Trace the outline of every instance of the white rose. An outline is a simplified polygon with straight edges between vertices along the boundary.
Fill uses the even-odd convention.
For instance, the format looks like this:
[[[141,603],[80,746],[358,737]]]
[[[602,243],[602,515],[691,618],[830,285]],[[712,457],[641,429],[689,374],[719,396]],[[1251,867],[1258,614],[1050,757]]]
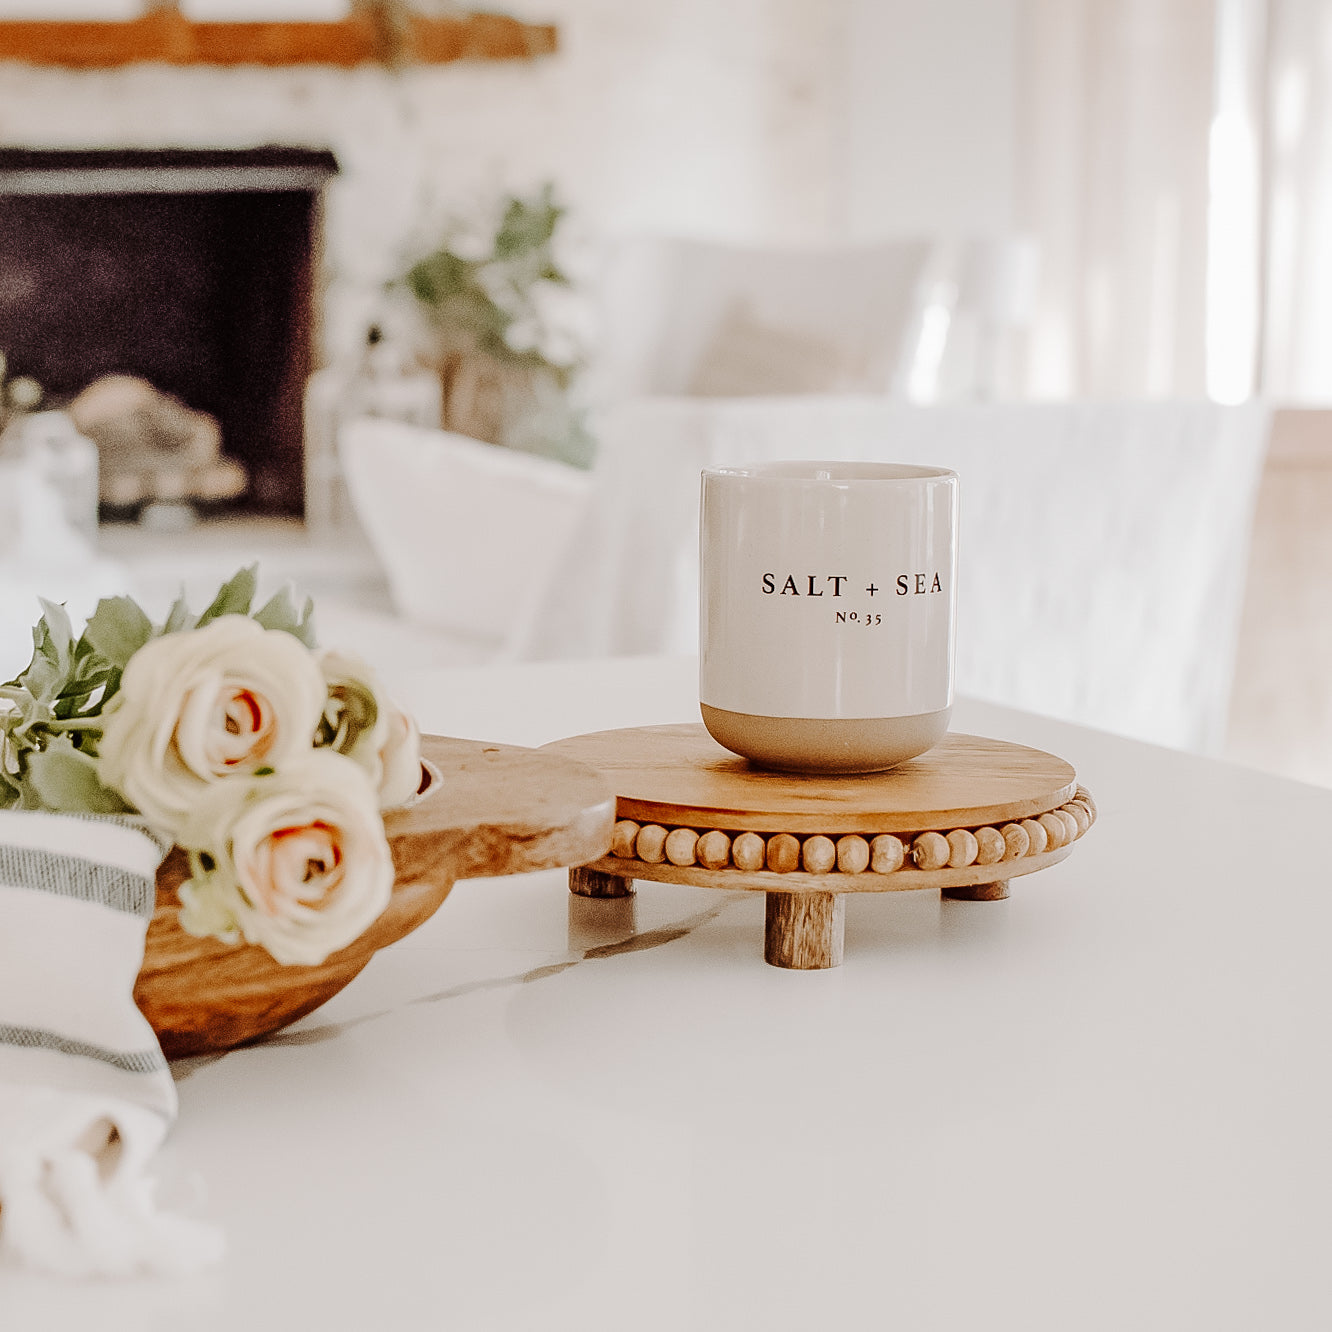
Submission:
[[[99,778],[129,801],[148,821],[174,836],[201,793],[222,778],[282,766],[311,749],[326,697],[324,681],[311,653],[296,638],[282,631],[267,630],[246,616],[224,616],[199,629],[169,634],[149,641],[132,656],[124,671],[119,692],[107,708],[100,747]]]
[[[414,719],[386,697],[381,699],[381,719],[383,723],[383,734],[379,750],[381,769],[379,796],[381,808],[390,808],[406,803],[419,791],[422,778],[420,732]]]
[[[374,792],[364,771],[348,758],[321,748],[270,775],[216,784],[199,801],[180,834],[190,850],[193,877],[180,888],[182,929],[233,941],[239,936],[264,948],[282,965],[317,965],[361,935],[383,911],[391,896],[394,871]]]
[[[340,650],[326,649],[318,653],[317,660],[328,686],[324,734],[328,746],[352,759],[366,771],[377,790],[381,809],[404,804],[417,792],[421,779],[420,733],[414,720],[378,687],[373,670],[360,658]]]

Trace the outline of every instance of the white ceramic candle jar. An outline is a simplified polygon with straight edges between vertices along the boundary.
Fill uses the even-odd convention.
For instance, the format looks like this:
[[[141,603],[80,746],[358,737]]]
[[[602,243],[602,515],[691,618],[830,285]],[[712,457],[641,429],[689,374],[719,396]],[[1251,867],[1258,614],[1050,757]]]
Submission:
[[[717,742],[761,766],[794,771],[849,773],[886,769],[926,751],[946,733],[952,706],[958,498],[958,477],[945,469],[901,464],[792,461],[707,469],[703,472],[700,527],[700,702],[704,723]]]

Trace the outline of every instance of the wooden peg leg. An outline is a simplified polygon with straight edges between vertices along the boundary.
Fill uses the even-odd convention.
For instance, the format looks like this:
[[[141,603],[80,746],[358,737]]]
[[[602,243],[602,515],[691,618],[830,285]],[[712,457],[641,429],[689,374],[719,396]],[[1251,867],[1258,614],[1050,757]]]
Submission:
[[[993,901],[1006,899],[1009,895],[1009,881],[996,881],[988,883],[944,888],[940,890],[944,897],[968,901]]]
[[[766,898],[764,958],[770,965],[791,969],[824,969],[839,966],[843,959],[845,907],[844,895],[828,892],[791,893],[767,892]]]
[[[577,952],[620,943],[637,933],[637,894],[614,898],[591,898],[571,893],[567,899],[567,938],[570,951]]]
[[[635,893],[634,880],[582,866],[570,868],[568,875],[570,891],[582,897],[597,898],[621,898],[631,896]]]

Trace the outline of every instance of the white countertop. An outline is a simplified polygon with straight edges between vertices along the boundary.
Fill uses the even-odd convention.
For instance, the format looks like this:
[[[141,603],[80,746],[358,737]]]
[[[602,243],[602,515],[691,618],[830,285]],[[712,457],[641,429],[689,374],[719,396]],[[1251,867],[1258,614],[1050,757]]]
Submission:
[[[337,999],[267,1045],[179,1065],[181,1120],[157,1164],[163,1199],[223,1225],[231,1248],[223,1266],[189,1281],[70,1285],[12,1270],[0,1271],[0,1328],[47,1330],[487,1329],[643,1332],[691,1328],[1110,1329],[1324,1329],[1332,1325],[1332,1290],[1323,1268],[1332,1234],[1332,1078],[1329,1074],[1332,792],[998,708],[962,703],[954,728],[1017,740],[1067,757],[1098,801],[1101,818],[1062,865],[1015,881],[1007,902],[955,903],[928,892],[849,896],[844,966],[828,972],[779,971],[762,962],[763,895],[647,883],[628,901],[570,899],[562,871],[460,884],[433,921],[384,953]],[[439,672],[397,682],[429,731],[532,744],[596,728],[696,719],[693,662],[645,659]]]

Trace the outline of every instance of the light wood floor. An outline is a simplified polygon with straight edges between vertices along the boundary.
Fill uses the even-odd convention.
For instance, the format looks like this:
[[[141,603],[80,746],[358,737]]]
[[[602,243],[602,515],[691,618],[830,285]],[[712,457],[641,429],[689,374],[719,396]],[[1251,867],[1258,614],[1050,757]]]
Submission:
[[[1305,413],[1302,422],[1278,419],[1258,501],[1232,703],[1227,756],[1245,764],[1332,787],[1332,413]]]

